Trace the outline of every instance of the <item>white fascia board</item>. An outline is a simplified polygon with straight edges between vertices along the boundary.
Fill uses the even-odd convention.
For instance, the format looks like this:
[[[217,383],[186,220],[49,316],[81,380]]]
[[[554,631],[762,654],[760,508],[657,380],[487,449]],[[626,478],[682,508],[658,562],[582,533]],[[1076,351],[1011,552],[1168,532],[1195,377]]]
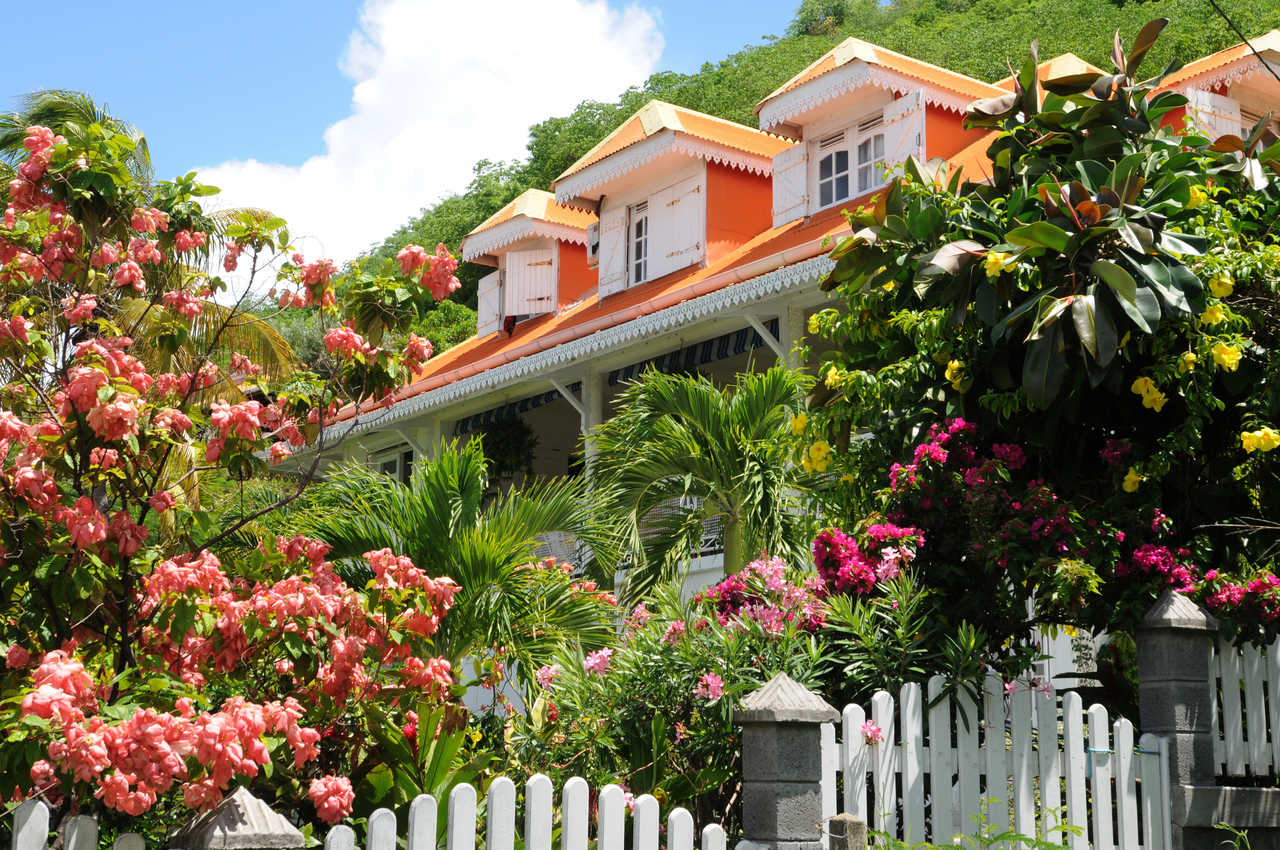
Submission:
[[[960,113],[965,111],[973,99],[926,82],[861,60],[857,60],[809,81],[769,102],[759,111],[759,128],[766,131],[775,126],[786,123],[840,96],[868,84],[891,91],[904,92],[924,88],[926,101],[933,105]]]
[[[467,262],[524,239],[536,237],[547,237],[561,241],[586,245],[586,230],[558,223],[530,219],[523,216],[519,216],[474,235],[467,237],[461,247],[462,259]]]

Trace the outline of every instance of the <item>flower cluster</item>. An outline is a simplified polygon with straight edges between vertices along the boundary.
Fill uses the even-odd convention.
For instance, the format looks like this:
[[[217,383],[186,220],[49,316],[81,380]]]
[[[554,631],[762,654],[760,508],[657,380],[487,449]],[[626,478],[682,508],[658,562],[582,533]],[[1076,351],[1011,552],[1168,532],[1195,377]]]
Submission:
[[[781,634],[788,625],[811,631],[821,627],[824,620],[824,609],[819,595],[820,584],[811,578],[801,583],[792,582],[787,575],[787,564],[777,557],[757,559],[694,598],[695,603],[713,605],[721,625],[739,627],[755,624],[769,634]],[[677,626],[673,623],[668,629],[668,637]],[[677,630],[677,635],[685,630],[682,622]]]
[[[411,278],[416,275],[420,285],[428,289],[436,300],[443,300],[460,287],[460,283],[454,275],[458,266],[457,258],[452,257],[445,245],[440,242],[435,255],[430,255],[420,246],[411,244],[406,246],[397,254],[396,259],[400,264],[402,274]]]

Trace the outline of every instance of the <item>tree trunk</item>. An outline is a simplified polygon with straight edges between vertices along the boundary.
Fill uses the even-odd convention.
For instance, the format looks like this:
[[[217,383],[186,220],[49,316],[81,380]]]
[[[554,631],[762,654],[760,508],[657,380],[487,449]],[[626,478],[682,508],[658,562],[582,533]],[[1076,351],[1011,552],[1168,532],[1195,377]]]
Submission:
[[[736,514],[725,514],[724,519],[723,535],[724,553],[724,569],[725,575],[730,575],[739,571],[745,566],[744,551],[745,542],[741,522]]]

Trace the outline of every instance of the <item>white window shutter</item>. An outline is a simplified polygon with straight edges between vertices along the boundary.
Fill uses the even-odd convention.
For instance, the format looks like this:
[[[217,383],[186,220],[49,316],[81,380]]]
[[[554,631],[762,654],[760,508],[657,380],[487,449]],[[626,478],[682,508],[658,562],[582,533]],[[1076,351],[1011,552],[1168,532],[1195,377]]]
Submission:
[[[477,337],[484,337],[499,330],[502,321],[501,300],[501,271],[495,271],[478,280],[477,303]]]
[[[529,250],[508,252],[505,258],[506,268],[503,290],[504,314],[508,316],[538,315],[554,311],[556,303],[557,279],[554,246]]]
[[[913,156],[923,161],[926,157],[925,130],[926,120],[924,91],[916,88],[890,103],[884,110],[885,164],[889,170]]]
[[[1188,97],[1187,114],[1191,119],[1193,126],[1198,132],[1203,132],[1213,141],[1224,135],[1242,135],[1242,121],[1240,105],[1236,100],[1203,89],[1189,88],[1184,93]]]
[[[627,209],[625,205],[618,205],[614,208],[603,210],[600,214],[598,275],[598,293],[601,298],[626,289],[627,285]]]
[[[775,228],[806,214],[808,198],[807,189],[806,148],[805,144],[798,144],[793,147],[783,151],[774,156],[772,170],[772,202],[773,225]]]
[[[649,198],[648,207],[650,238],[648,279],[654,279],[702,260],[705,241],[705,190],[702,178],[699,174],[664,189]]]

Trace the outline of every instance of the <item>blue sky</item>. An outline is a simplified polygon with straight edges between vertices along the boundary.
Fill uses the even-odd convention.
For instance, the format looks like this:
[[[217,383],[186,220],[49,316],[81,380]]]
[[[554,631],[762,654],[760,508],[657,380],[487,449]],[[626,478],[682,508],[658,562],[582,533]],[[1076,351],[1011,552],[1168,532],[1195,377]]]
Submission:
[[[158,174],[167,178],[197,166],[251,159],[293,167],[325,152],[325,129],[352,113],[352,79],[339,67],[365,4],[356,0],[225,0],[211,7],[191,2],[146,3],[128,14],[127,21],[96,0],[61,0],[55,3],[23,4],[23,30],[56,34],[59,62],[14,62],[7,70],[0,108],[11,109],[18,94],[36,89],[65,87],[86,90],[113,112],[142,127],[150,141]],[[639,4],[650,13],[663,43],[653,67],[688,72],[770,34],[781,34],[795,9],[791,3],[665,1]],[[435,39],[451,39],[482,55],[491,21],[478,13],[474,25],[422,39],[422,49],[429,52]],[[488,3],[459,3],[482,10]]]

